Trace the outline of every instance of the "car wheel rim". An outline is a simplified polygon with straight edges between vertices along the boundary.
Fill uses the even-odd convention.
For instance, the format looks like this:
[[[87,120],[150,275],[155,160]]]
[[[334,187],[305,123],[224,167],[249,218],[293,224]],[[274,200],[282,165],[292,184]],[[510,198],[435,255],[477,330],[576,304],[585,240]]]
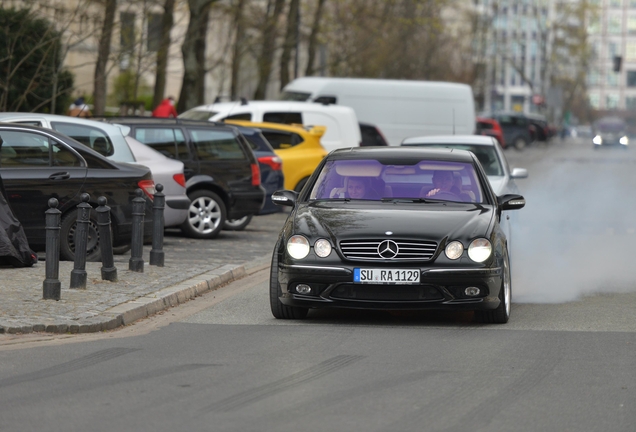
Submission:
[[[199,197],[191,203],[189,211],[189,224],[193,229],[202,234],[207,234],[212,232],[219,226],[221,219],[221,211],[219,205],[213,200],[208,197]]]
[[[99,247],[99,234],[97,225],[93,221],[89,221],[87,229],[87,255],[91,255],[92,253],[96,252]],[[71,227],[69,231],[69,247],[72,252],[75,253],[76,242],[75,241],[75,237],[77,229],[77,223],[74,223]]]
[[[510,278],[509,265],[507,259],[504,262],[504,287],[503,285],[504,293],[504,301],[506,316],[510,316],[511,308],[511,285]]]

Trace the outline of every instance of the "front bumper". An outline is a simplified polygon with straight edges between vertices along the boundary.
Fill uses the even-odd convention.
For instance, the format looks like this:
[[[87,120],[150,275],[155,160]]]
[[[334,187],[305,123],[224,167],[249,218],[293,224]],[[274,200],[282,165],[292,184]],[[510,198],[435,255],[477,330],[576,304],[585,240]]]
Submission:
[[[495,309],[500,303],[498,297],[502,284],[503,271],[501,267],[480,268],[420,268],[420,283],[412,285],[386,284],[365,284],[353,282],[353,266],[349,267],[308,265],[293,265],[279,264],[278,277],[282,293],[280,300],[284,305],[314,308],[323,308],[327,307],[377,310],[422,309],[483,310]],[[312,289],[311,294],[299,294],[295,288],[300,284],[309,285]],[[469,287],[477,287],[481,292],[475,296],[467,296],[465,290]]]

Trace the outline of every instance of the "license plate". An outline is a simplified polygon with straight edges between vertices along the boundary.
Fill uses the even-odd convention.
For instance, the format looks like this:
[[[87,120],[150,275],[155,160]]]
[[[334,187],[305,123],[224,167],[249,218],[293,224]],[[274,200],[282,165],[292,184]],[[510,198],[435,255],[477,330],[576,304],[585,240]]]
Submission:
[[[420,273],[419,269],[374,269],[354,268],[354,283],[379,284],[416,284],[420,282]]]

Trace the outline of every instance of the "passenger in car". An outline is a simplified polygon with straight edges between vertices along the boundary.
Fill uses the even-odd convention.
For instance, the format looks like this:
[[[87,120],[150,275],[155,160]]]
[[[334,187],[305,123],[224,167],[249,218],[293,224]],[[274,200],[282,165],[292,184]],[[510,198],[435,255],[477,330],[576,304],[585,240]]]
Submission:
[[[347,177],[345,179],[343,188],[334,188],[330,194],[330,198],[342,198],[365,199],[379,199],[380,197],[378,193],[372,187],[370,178],[366,177]]]

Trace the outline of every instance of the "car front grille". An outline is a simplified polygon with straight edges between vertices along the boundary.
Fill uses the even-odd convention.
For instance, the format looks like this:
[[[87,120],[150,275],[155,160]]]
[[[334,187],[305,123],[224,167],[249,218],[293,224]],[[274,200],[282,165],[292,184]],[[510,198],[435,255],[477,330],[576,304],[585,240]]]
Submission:
[[[385,301],[415,301],[438,300],[444,299],[442,295],[434,286],[411,286],[389,285],[372,285],[344,284],[339,286],[331,292],[330,298],[348,300]]]
[[[430,260],[433,256],[437,248],[437,243],[430,241],[418,241],[381,239],[383,240],[349,240],[340,242],[340,248],[342,253],[347,259],[367,261],[389,260],[394,261],[399,260],[403,261]],[[381,245],[383,250],[386,250],[386,242],[388,241],[397,246],[394,257],[392,253],[381,255]]]

